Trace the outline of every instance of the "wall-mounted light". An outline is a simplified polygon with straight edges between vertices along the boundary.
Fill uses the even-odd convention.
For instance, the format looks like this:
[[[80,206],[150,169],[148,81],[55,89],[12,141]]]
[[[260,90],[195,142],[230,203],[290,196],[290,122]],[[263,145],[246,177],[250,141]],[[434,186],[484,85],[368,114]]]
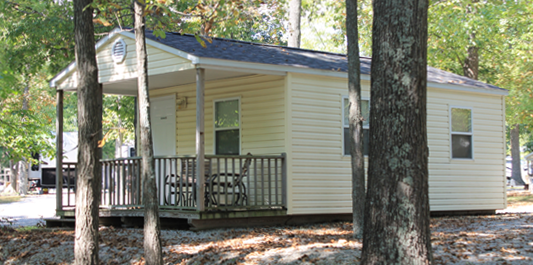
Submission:
[[[176,102],[178,106],[178,109],[183,109],[187,107],[187,97],[182,97],[184,98],[178,98]]]

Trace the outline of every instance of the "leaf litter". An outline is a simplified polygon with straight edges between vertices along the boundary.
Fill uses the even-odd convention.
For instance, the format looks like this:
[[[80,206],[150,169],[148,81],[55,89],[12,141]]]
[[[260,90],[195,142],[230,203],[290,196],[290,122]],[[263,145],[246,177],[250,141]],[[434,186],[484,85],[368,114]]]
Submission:
[[[352,226],[350,222],[334,222],[329,223],[295,226],[282,226],[228,229],[220,229],[204,231],[162,230],[164,264],[358,264],[363,242],[352,238]],[[502,213],[497,215],[444,217],[431,219],[432,246],[435,264],[470,264],[474,263],[499,264],[533,264],[533,213]],[[72,264],[74,259],[74,230],[49,229],[19,230],[7,229],[0,229],[0,264]],[[143,257],[143,229],[101,227],[100,232],[99,256],[101,264],[145,264]]]

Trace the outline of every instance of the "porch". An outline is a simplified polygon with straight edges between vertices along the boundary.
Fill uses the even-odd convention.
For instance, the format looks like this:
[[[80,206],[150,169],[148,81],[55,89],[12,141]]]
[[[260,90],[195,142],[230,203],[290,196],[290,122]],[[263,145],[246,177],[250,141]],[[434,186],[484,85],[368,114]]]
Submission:
[[[155,156],[155,171],[157,183],[157,198],[159,199],[160,217],[193,220],[202,220],[228,218],[239,218],[273,216],[286,216],[286,165],[285,154],[277,155],[249,155],[205,155],[203,176],[197,173],[196,156]],[[102,188],[100,208],[100,217],[142,217],[144,213],[142,193],[141,168],[141,156],[107,160],[102,160]],[[61,206],[57,213],[61,217],[73,217],[75,206],[75,183],[67,182],[68,192],[59,197]],[[76,171],[76,164],[67,164],[63,174]]]

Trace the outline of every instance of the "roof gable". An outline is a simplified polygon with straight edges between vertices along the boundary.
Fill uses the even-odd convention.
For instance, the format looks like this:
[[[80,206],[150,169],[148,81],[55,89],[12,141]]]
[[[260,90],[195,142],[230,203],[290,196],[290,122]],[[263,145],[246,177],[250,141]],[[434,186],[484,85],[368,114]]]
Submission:
[[[114,30],[111,34],[98,41],[95,46],[98,71],[99,82],[104,83],[117,82],[137,77],[137,57],[135,47],[135,38],[134,34],[128,31],[121,31]],[[147,40],[147,48],[149,75],[154,75],[194,68],[191,60],[197,59],[188,54],[167,46],[155,41]],[[50,86],[60,89],[72,90],[77,87],[77,70],[75,61],[57,75],[50,81]],[[125,57],[123,61],[119,62],[114,61],[112,55],[112,48],[117,40],[122,40],[125,45]]]

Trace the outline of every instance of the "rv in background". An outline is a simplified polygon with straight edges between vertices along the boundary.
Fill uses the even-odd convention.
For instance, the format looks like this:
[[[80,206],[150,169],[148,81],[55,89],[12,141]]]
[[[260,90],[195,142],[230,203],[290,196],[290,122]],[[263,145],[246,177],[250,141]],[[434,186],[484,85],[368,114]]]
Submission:
[[[75,187],[76,171],[76,167],[78,155],[78,132],[63,132],[63,187]],[[37,187],[50,188],[55,188],[56,184],[56,159],[52,159],[35,154],[34,158],[40,161],[40,164],[35,164],[31,166],[29,177],[29,181],[34,181]],[[115,157],[131,157],[135,156],[135,149],[132,143],[125,144],[115,152]],[[56,139],[55,138],[51,140],[55,143]]]
[[[63,187],[71,186],[75,184],[75,164],[77,163],[78,147],[78,132],[65,132],[63,135]],[[29,180],[37,182],[37,187],[54,188],[56,187],[56,159],[51,159],[47,157],[41,157],[38,153],[34,158],[39,160],[41,163],[32,165],[30,169]],[[56,139],[55,138],[51,140],[55,143]]]

